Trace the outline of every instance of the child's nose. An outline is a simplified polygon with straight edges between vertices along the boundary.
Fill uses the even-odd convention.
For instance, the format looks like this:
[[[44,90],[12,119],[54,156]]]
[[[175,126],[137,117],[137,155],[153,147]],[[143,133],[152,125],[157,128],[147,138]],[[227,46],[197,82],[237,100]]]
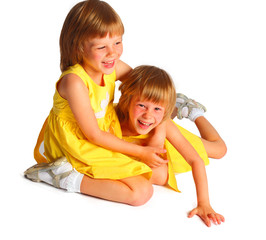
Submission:
[[[115,51],[113,47],[109,47],[108,50],[107,55],[109,56],[113,56],[115,53]]]
[[[151,110],[147,109],[144,114],[144,117],[147,119],[152,117],[152,113]]]

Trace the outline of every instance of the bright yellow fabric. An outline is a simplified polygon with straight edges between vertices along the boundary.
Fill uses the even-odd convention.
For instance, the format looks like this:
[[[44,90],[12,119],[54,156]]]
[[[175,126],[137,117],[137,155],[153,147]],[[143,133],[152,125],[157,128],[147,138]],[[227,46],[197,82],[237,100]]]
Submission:
[[[166,140],[165,143],[165,148],[167,149],[168,159],[170,159],[172,163],[174,173],[182,173],[186,172],[191,171],[191,167],[177,150]],[[183,128],[177,124],[175,122],[175,124],[178,128],[182,134],[190,143],[192,145],[199,155],[203,160],[206,166],[209,164],[209,159],[207,153],[203,144],[200,138],[196,135]]]
[[[43,162],[43,158],[40,154],[36,154],[39,150],[39,146],[43,137],[45,153],[48,163],[63,156],[65,156],[75,169],[79,172],[93,178],[104,179],[120,179],[143,174],[149,179],[151,175],[151,170],[148,166],[125,155],[102,148],[88,141],[81,131],[74,117],[67,101],[60,96],[57,90],[55,91],[53,107],[43,128],[41,132],[36,146],[35,157],[37,162]],[[104,75],[105,86],[100,86],[94,83],[93,81],[79,64],[74,65],[60,75],[60,79],[67,74],[72,73],[77,75],[82,79],[89,90],[89,95],[92,107],[94,110],[98,123],[100,129],[112,133],[118,137],[122,138],[121,130],[119,122],[113,106],[114,93],[116,76],[114,71],[111,75]]]
[[[175,174],[177,173],[181,173],[186,172],[191,170],[190,166],[178,151],[171,145],[169,141],[165,140],[165,148],[167,151],[167,159],[169,160],[168,165],[168,185],[174,190],[179,192],[177,185]],[[206,166],[209,164],[209,160],[206,151],[202,142],[200,138],[175,123],[175,124],[181,132],[184,137],[189,141],[198,153],[203,160]],[[123,139],[129,142],[140,144],[144,139],[148,137],[147,135],[141,135],[137,136],[123,137]]]
[[[51,162],[63,156],[65,156],[75,169],[79,172],[93,178],[102,179],[122,179],[128,177],[140,175],[150,178],[152,171],[148,166],[138,160],[119,153],[110,151],[93,144],[89,142],[83,134],[78,126],[67,101],[61,97],[56,89],[54,96],[54,100],[53,107],[41,130],[34,152],[34,157],[38,163],[45,162]],[[115,82],[116,76],[114,71],[111,75],[104,75],[105,86],[97,86],[93,81],[79,64],[77,64],[61,74],[60,79],[68,73],[73,73],[79,76],[84,82],[89,90],[89,95],[92,107],[94,110],[100,129],[110,132],[120,138],[122,138],[121,128],[116,114],[113,105]],[[175,174],[192,170],[184,159],[167,140],[165,146],[167,153],[169,178],[168,183],[171,188],[178,192]],[[181,132],[194,147],[204,161],[207,166],[209,162],[207,155],[202,142],[199,137],[191,133],[177,125]],[[139,143],[148,136],[139,135],[141,136],[122,137],[126,141]],[[45,159],[39,151],[40,146],[44,140]]]

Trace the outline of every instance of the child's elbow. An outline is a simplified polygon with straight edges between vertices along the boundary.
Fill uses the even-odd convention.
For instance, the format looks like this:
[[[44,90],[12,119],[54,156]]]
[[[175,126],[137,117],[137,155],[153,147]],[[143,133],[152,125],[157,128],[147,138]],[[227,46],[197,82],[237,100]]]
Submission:
[[[95,131],[90,131],[90,132],[86,134],[86,137],[88,141],[93,143],[96,144],[97,144],[98,141],[101,136],[101,131],[93,130]]]

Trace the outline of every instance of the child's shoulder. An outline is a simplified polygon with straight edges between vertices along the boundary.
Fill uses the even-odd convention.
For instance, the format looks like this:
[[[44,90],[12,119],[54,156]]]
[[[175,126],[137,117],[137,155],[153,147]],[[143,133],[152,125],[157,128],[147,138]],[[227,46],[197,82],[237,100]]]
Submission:
[[[78,92],[86,87],[82,79],[77,75],[73,73],[70,73],[65,75],[58,81],[57,86],[57,90],[62,97],[66,99],[67,99],[67,94],[68,96],[70,92]]]
[[[85,75],[85,71],[81,65],[80,64],[76,64],[74,65],[69,67],[64,71],[62,73],[60,77],[60,79],[67,75],[76,75],[80,77],[82,80],[82,76]]]
[[[59,80],[61,84],[70,85],[75,85],[81,83],[79,82],[83,82],[82,80],[77,74],[73,73],[69,73],[61,77],[61,79]]]

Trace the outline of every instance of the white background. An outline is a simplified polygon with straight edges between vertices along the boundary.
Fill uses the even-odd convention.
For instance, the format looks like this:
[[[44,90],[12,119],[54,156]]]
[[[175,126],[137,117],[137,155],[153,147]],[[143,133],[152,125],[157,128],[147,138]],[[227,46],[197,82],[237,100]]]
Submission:
[[[194,1],[167,0],[163,1],[151,0],[107,0],[122,18],[125,28],[123,60],[133,67],[142,64],[149,64],[164,68],[171,74],[179,91],[203,103],[208,109],[206,116],[213,124],[227,143],[229,153],[221,160],[212,160],[207,168],[211,202],[214,209],[225,216],[226,222],[220,226],[206,227],[197,216],[189,220],[186,215],[196,204],[195,190],[190,172],[176,176],[181,194],[162,187],[155,187],[154,197],[145,205],[140,207],[132,207],[77,194],[70,194],[41,183],[34,183],[23,178],[23,171],[35,163],[33,156],[33,149],[40,129],[51,108],[54,91],[54,85],[60,75],[59,62],[59,36],[63,22],[69,10],[77,1],[70,0],[22,1],[16,0],[0,2],[0,24],[1,28],[0,49],[1,87],[0,85],[1,123],[1,172],[0,177],[1,239],[146,239],[227,239],[251,239],[265,239],[265,143],[266,131],[265,127],[266,31],[266,13],[265,1],[252,0]],[[176,121],[196,134],[196,127],[188,120]]]

